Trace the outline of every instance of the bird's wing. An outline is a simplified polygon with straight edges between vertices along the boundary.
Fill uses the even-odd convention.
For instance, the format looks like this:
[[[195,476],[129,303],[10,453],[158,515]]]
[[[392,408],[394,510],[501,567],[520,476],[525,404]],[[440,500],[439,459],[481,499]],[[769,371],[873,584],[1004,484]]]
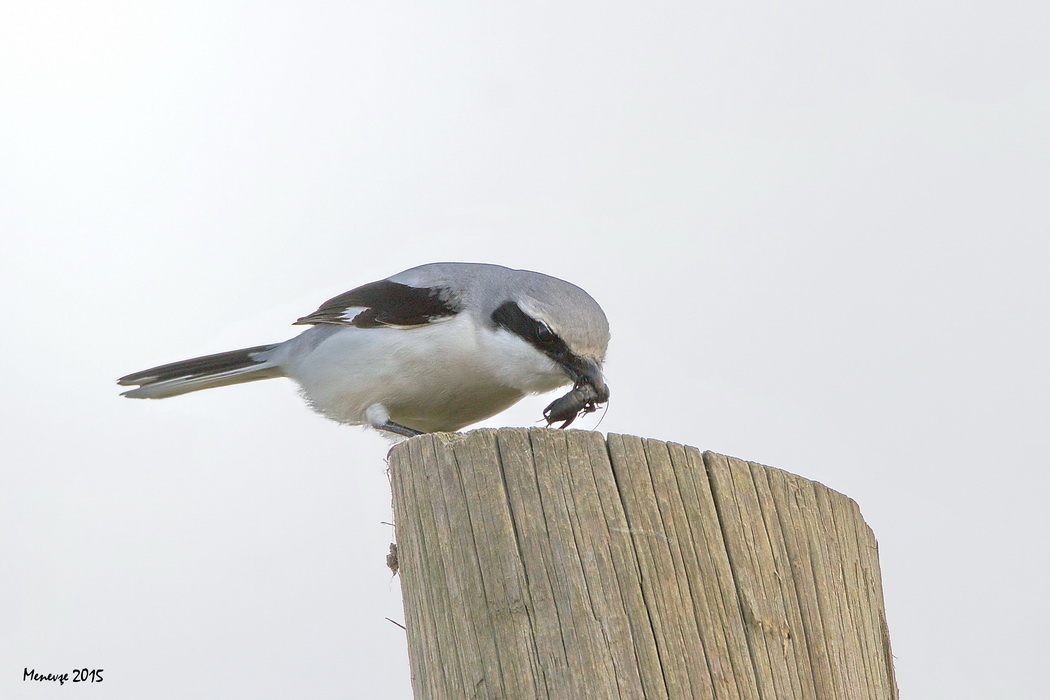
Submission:
[[[454,317],[462,308],[459,294],[447,287],[416,287],[386,280],[381,280],[357,288],[326,301],[314,312],[297,320],[294,325],[328,324],[353,326],[361,328],[422,326]]]

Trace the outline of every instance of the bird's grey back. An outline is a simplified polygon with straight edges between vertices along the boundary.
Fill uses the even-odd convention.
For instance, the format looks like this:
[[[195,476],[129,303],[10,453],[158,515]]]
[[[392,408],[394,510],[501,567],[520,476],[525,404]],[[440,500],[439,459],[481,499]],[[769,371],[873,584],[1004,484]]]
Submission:
[[[494,264],[443,262],[418,266],[392,276],[391,281],[422,287],[448,287],[462,294],[465,307],[485,322],[498,305],[506,301],[515,301],[525,310],[540,316],[551,325],[553,330],[578,352],[600,360],[604,358],[609,338],[609,325],[604,312],[599,305],[585,290],[565,280],[541,273],[514,269]]]

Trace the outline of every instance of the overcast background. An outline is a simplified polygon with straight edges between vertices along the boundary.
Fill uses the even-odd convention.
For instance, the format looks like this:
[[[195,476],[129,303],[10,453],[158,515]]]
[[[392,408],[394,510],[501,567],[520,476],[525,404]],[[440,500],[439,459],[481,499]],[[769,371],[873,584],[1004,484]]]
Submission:
[[[408,698],[410,691],[404,636],[399,585],[383,564],[392,530],[382,437],[329,422],[305,409],[289,381],[262,382],[153,403],[119,399],[115,377],[161,363],[291,337],[291,321],[345,290],[424,262],[467,259],[538,270],[577,282],[604,305],[615,333],[606,369],[613,399],[599,429],[676,441],[780,467],[819,481],[856,499],[880,542],[889,625],[903,699],[1045,698],[1050,641],[1048,553],[1050,290],[1050,6],[1045,2],[632,2],[82,2],[7,3],[0,26],[0,368],[0,696],[7,698]],[[104,683],[60,687],[21,681],[25,666],[43,673],[103,667]],[[483,425],[535,425],[548,396],[534,398]]]

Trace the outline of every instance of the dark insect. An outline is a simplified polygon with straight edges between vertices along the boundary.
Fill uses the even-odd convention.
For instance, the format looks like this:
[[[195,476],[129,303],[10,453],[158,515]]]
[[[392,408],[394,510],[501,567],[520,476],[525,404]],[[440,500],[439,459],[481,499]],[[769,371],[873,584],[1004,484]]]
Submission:
[[[596,411],[601,398],[594,387],[586,383],[578,382],[570,392],[554,401],[544,409],[543,415],[549,427],[558,421],[564,421],[558,428],[563,429],[569,426],[580,415]]]

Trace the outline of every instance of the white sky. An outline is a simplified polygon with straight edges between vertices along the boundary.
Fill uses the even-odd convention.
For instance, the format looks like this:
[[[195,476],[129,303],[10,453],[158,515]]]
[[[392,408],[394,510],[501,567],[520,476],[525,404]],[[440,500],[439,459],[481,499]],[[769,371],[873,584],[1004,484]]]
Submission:
[[[401,620],[400,591],[384,565],[391,517],[382,438],[312,415],[283,379],[149,403],[118,399],[115,377],[159,363],[291,337],[290,322],[337,293],[426,261],[470,259],[538,270],[581,284],[604,305],[615,332],[607,372],[614,399],[599,429],[671,440],[770,464],[820,481],[856,499],[880,541],[890,629],[903,699],[1044,698],[1050,616],[1047,533],[1050,357],[1050,5],[1044,2],[564,3],[417,2],[35,2],[7,6],[0,27],[0,308],[7,329],[0,347],[5,399],[0,411],[0,698],[410,697],[403,632],[383,618]],[[104,667],[103,685],[59,688],[21,681],[24,666],[47,672]],[[485,425],[534,425],[550,396],[526,402]]]

